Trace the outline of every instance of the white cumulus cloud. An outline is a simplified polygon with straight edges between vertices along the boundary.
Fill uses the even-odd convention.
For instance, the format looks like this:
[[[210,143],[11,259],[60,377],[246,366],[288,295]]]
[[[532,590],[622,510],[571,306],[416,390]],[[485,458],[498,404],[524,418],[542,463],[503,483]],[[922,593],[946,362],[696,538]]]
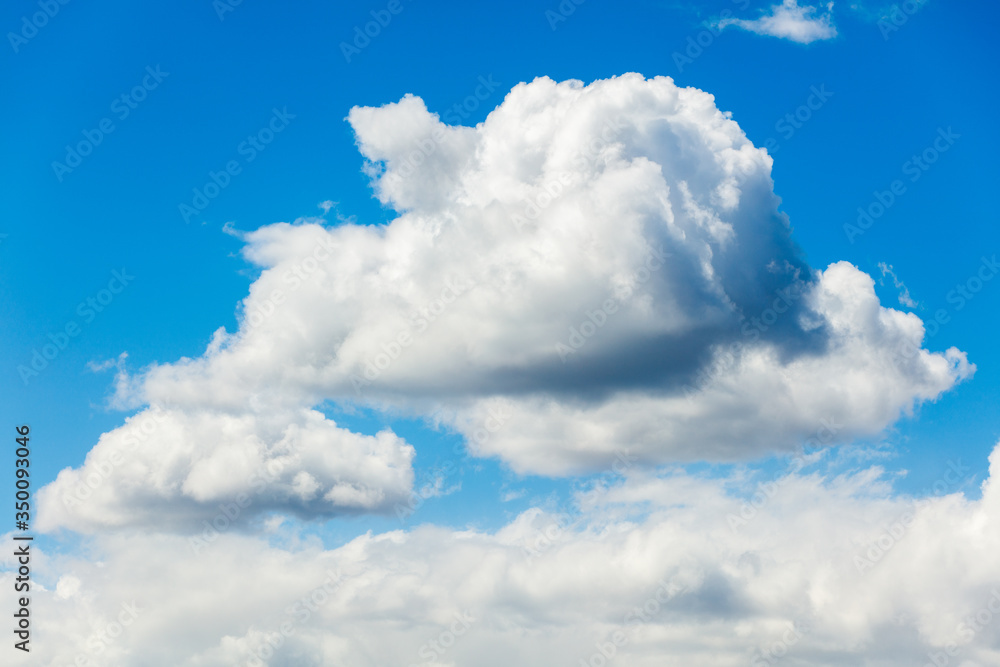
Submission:
[[[39,491],[39,528],[46,531],[64,527],[87,532],[108,528],[142,527],[153,521],[159,527],[191,532],[220,516],[233,521],[272,511],[293,513],[303,517],[344,515],[387,510],[408,497],[413,484],[413,448],[389,430],[367,437],[339,427],[316,411],[270,412],[266,415],[153,408],[129,418],[124,426],[103,435],[80,468],[62,470],[54,481]]]
[[[259,271],[239,309],[238,329],[216,331],[204,354],[129,372],[119,357],[114,403],[141,408],[38,494],[37,529],[93,533],[73,556],[32,546],[33,664],[199,667],[239,665],[547,665],[560,664],[695,665],[853,665],[997,663],[1000,658],[1000,530],[1000,445],[979,499],[965,493],[979,472],[960,460],[943,463],[936,495],[916,500],[897,494],[882,468],[844,464],[823,447],[878,433],[975,373],[961,350],[925,350],[921,318],[880,304],[872,278],[847,262],[811,268],[796,245],[771,181],[771,160],[704,91],[631,74],[589,84],[543,78],[520,85],[477,127],[448,127],[415,96],[377,108],[354,108],[348,117],[377,197],[399,214],[385,226],[311,217],[240,233],[245,259]],[[556,475],[612,469],[600,485],[576,496],[566,516],[534,505],[494,531],[426,525],[324,545],[313,520],[389,510],[412,494],[414,448],[389,429],[370,436],[345,429],[320,410],[330,403],[416,417],[463,434],[474,455],[497,457],[517,472]],[[817,449],[771,479],[752,466],[709,478],[666,467],[681,461],[740,461],[802,448]],[[461,491],[439,475],[427,485],[427,497]],[[5,554],[0,586],[12,586],[17,564]],[[498,491],[510,502],[519,494],[514,477]]]
[[[974,368],[959,350],[923,351],[920,318],[880,306],[870,277],[845,262],[818,272],[804,261],[773,188],[770,159],[704,91],[676,86],[670,78],[629,74],[588,84],[542,78],[515,86],[497,108],[477,127],[447,126],[414,95],[381,107],[353,108],[348,116],[376,195],[399,214],[386,226],[304,219],[241,233],[245,258],[261,271],[241,305],[238,331],[218,330],[203,356],[153,365],[132,376],[119,372],[116,402],[165,407],[171,417],[117,473],[103,477],[89,502],[67,511],[63,498],[99,473],[103,454],[125,431],[106,434],[81,469],[67,470],[47,489],[41,525],[91,528],[141,523],[143,513],[186,521],[218,510],[219,502],[251,490],[253,472],[275,460],[287,464],[254,499],[250,513],[274,510],[313,516],[381,510],[409,490],[411,448],[389,431],[372,439],[344,431],[314,410],[328,400],[421,417],[465,434],[475,452],[500,458],[519,471],[558,475],[602,468],[624,449],[643,462],[743,459],[813,443],[828,444],[878,432],[972,374]],[[501,403],[510,416],[490,414]]]

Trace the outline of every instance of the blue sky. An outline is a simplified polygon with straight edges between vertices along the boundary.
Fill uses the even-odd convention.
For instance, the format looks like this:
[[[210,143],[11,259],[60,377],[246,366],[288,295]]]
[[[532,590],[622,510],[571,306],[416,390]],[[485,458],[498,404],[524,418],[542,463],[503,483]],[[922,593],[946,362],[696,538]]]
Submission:
[[[37,440],[31,471],[37,489],[68,467],[79,468],[99,438],[141,407],[111,408],[115,368],[94,369],[126,352],[128,373],[203,355],[216,329],[238,330],[238,305],[261,272],[240,254],[245,242],[223,226],[245,231],[322,214],[321,202],[336,202],[326,221],[384,226],[398,214],[376,198],[348,115],[353,107],[381,107],[413,94],[443,118],[465,102],[461,125],[482,123],[515,85],[541,76],[590,83],[632,71],[707,91],[755,145],[770,147],[774,188],[805,262],[817,271],[844,260],[873,277],[882,306],[914,313],[926,322],[943,310],[946,321],[923,345],[933,353],[957,346],[977,368],[975,374],[881,431],[858,439],[859,457],[845,444],[827,471],[850,471],[873,462],[908,474],[893,479],[897,493],[920,494],[959,458],[979,476],[964,492],[979,499],[990,453],[999,439],[1000,362],[995,331],[1000,281],[987,282],[970,298],[955,296],[1000,249],[992,207],[1000,142],[993,112],[1000,104],[994,78],[998,8],[994,3],[916,3],[898,30],[886,31],[889,2],[836,3],[830,15],[837,35],[807,43],[713,24],[725,11],[749,21],[771,10],[768,2],[568,2],[560,5],[556,0],[494,4],[400,0],[387,15],[390,3],[225,4],[202,0],[159,6],[125,2],[51,4],[59,10],[33,33],[21,23],[46,3],[17,2],[0,9],[6,39],[0,71],[4,195],[0,202],[0,312],[5,323],[0,352],[6,361],[0,399],[5,424],[29,423]],[[379,533],[427,522],[456,529],[497,530],[533,506],[557,511],[592,475],[549,476],[496,458],[467,460],[443,484],[462,488],[428,502],[404,525],[389,512],[306,524],[334,548],[370,530]],[[417,449],[413,465],[417,487],[429,479],[463,441],[455,426],[436,429],[417,417],[350,409],[331,401],[322,408],[337,424],[364,435],[389,427]],[[768,473],[783,468],[781,452],[753,453],[732,464],[682,462],[695,477],[727,478],[746,464]],[[34,354],[73,322],[81,329],[37,375],[23,376]],[[897,179],[905,188],[862,235],[844,232]],[[216,196],[193,216],[183,211],[228,164],[237,164]],[[374,15],[392,19],[347,59],[344,48]],[[124,271],[128,283],[91,317],[84,305],[112,283]],[[68,171],[67,151],[89,137],[96,146]],[[73,552],[76,536],[45,537],[46,548]],[[274,140],[250,150],[246,140],[269,126]],[[929,150],[936,160],[915,172],[912,160]],[[3,460],[0,474],[9,478],[13,462]]]
[[[19,103],[7,105],[4,178],[3,300],[8,327],[3,343],[9,369],[2,399],[10,420],[40,423],[51,442],[37,469],[48,478],[79,461],[100,434],[121,421],[121,414],[103,408],[111,373],[90,373],[86,365],[128,353],[130,367],[200,354],[216,327],[235,328],[235,304],[245,295],[250,274],[237,256],[238,242],[220,231],[227,221],[243,229],[319,213],[317,203],[334,199],[341,214],[370,225],[394,216],[373,199],[345,116],[352,106],[385,104],[412,92],[442,115],[474,93],[482,75],[502,84],[462,122],[480,122],[513,84],[542,75],[587,82],[627,71],[666,76],[711,92],[757,145],[776,140],[774,183],[801,247],[814,267],[845,259],[874,275],[880,262],[891,264],[919,305],[914,312],[954,311],[946,296],[1000,245],[988,214],[998,133],[989,113],[999,102],[982,69],[996,54],[987,4],[970,14],[935,2],[924,6],[886,40],[877,23],[846,9],[838,14],[838,38],[805,46],[737,31],[707,34],[713,39],[681,72],[672,58],[707,29],[699,22],[735,3],[702,3],[688,7],[657,3],[585,3],[551,29],[544,2],[500,6],[410,2],[349,64],[338,48],[377,6],[304,3],[293,10],[244,3],[221,15],[205,2],[168,8],[67,5],[15,53],[7,51],[2,84]],[[979,368],[976,377],[888,435],[918,488],[951,455],[983,461],[1000,433],[987,408],[998,396],[997,358],[989,322],[1000,295],[989,285],[931,339],[930,350],[959,346]],[[15,369],[76,315],[76,305],[96,294],[122,266],[137,279],[26,387]],[[246,160],[237,147],[268,122],[275,107],[296,116],[189,225],[177,209],[230,160]],[[897,178],[909,185],[899,202],[852,244],[842,228]],[[116,129],[60,183],[51,164],[108,117]],[[938,129],[951,127],[962,138],[914,184],[902,172],[903,163],[933,144]],[[142,83],[147,65],[169,74],[123,120],[111,103]],[[815,85],[833,93],[799,130],[782,118],[807,102]],[[890,281],[878,289],[887,306],[897,297]],[[26,7],[9,9],[6,24],[17,25]]]

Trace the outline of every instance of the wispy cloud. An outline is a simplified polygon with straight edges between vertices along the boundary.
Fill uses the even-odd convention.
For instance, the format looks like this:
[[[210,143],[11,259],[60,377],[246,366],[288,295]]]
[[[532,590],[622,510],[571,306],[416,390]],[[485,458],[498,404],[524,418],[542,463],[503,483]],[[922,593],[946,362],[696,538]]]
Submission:
[[[720,28],[735,26],[756,34],[788,39],[798,43],[807,44],[815,41],[831,39],[837,36],[837,30],[834,24],[832,14],[833,2],[828,3],[824,11],[818,6],[805,5],[799,6],[797,0],[785,0],[782,4],[772,6],[768,12],[753,20],[729,18],[719,20],[716,25]]]
[[[916,308],[918,304],[912,299],[906,286],[895,274],[892,266],[884,262],[880,262],[878,266],[882,274],[883,278],[888,275],[892,277],[894,285],[900,292],[898,299],[900,304],[910,308]]]

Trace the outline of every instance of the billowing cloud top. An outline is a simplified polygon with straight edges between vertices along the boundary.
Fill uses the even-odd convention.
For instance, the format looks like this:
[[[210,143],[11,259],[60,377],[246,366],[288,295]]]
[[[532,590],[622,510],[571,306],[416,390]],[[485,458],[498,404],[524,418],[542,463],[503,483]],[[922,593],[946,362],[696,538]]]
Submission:
[[[773,190],[770,159],[704,91],[677,87],[670,78],[631,74],[590,84],[541,78],[515,87],[483,123],[473,128],[446,126],[415,96],[378,108],[354,108],[348,115],[378,198],[400,214],[387,226],[324,225],[322,219],[273,224],[243,235],[246,258],[262,270],[242,305],[239,331],[219,331],[203,356],[151,367],[122,383],[120,394],[168,415],[116,475],[107,475],[85,511],[63,501],[101,465],[101,454],[123,435],[107,434],[80,470],[65,472],[45,490],[43,515],[51,526],[129,525],[135,506],[188,516],[217,512],[218,497],[260,486],[249,513],[284,507],[307,515],[382,509],[412,484],[411,447],[390,433],[369,439],[344,431],[310,409],[324,401],[361,404],[425,416],[463,433],[476,453],[500,457],[519,471],[565,474],[608,465],[624,450],[641,462],[743,458],[798,447],[807,439],[822,445],[878,432],[923,401],[935,398],[974,371],[961,352],[932,353],[921,349],[924,329],[917,316],[881,307],[869,277],[845,262],[817,272],[803,261]],[[280,473],[249,480],[272,460],[282,461]],[[237,471],[241,482],[224,481],[222,470]]]

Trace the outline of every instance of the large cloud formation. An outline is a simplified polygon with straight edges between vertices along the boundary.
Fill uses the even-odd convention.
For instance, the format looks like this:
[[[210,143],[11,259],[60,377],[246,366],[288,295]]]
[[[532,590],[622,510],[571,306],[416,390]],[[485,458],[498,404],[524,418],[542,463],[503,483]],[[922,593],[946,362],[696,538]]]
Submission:
[[[238,331],[218,331],[203,356],[153,366],[123,381],[118,396],[171,414],[166,426],[139,445],[125,475],[107,475],[95,496],[79,508],[64,500],[99,471],[102,451],[124,435],[108,433],[80,470],[64,472],[45,492],[42,515],[48,526],[89,527],[135,524],[144,508],[185,520],[215,513],[221,496],[248,492],[249,482],[222,482],[218,471],[236,470],[244,481],[273,458],[282,461],[282,473],[268,478],[247,512],[284,509],[308,516],[383,509],[412,484],[409,446],[388,432],[373,440],[343,431],[311,410],[328,400],[423,416],[465,435],[475,453],[499,457],[518,471],[558,475],[600,469],[625,450],[639,461],[734,460],[877,433],[926,400],[933,400],[975,370],[957,349],[938,354],[921,349],[924,331],[920,318],[880,306],[870,277],[845,262],[818,272],[804,262],[772,187],[771,160],[703,90],[677,87],[670,78],[631,74],[590,84],[541,78],[515,87],[485,121],[475,127],[446,126],[415,96],[378,108],[354,108],[348,117],[378,198],[399,213],[388,225],[326,224],[320,218],[275,224],[242,234],[245,258],[261,270],[242,305]],[[503,428],[493,406],[508,405]]]
[[[879,467],[836,464],[828,445],[879,432],[975,372],[960,350],[926,351],[920,318],[880,305],[871,278],[847,262],[816,270],[803,261],[772,185],[770,160],[703,91],[679,88],[669,79],[628,75],[587,85],[543,79],[517,86],[477,127],[447,127],[415,97],[349,114],[376,196],[399,215],[383,227],[308,218],[241,233],[246,259],[261,270],[241,306],[238,331],[217,330],[203,355],[120,375],[114,401],[141,409],[97,443],[80,468],[64,470],[40,492],[37,528],[102,533],[82,541],[84,558],[33,547],[33,664],[50,666],[413,665],[752,665],[985,665],[1000,662],[1000,577],[994,556],[1000,546],[1000,445],[978,501],[962,493],[976,476],[961,460],[944,467],[933,498],[901,498]],[[495,532],[425,525],[324,546],[307,520],[389,510],[412,493],[414,448],[388,429],[375,435],[354,434],[319,411],[326,401],[418,416],[465,435],[472,454],[498,457],[518,472],[561,475],[611,468],[607,481],[578,496],[564,516],[540,500]],[[805,446],[812,452],[769,481],[752,468],[710,478],[650,466],[692,460],[737,461]],[[16,564],[6,555],[0,586],[11,586]]]
[[[412,530],[361,536],[338,548],[327,548],[290,526],[259,538],[228,531],[211,539],[171,535],[109,535],[93,541],[89,560],[37,552],[32,562],[35,581],[47,586],[32,596],[34,666],[196,667],[346,665],[357,667],[475,665],[482,667],[621,664],[637,667],[702,665],[709,667],[796,665],[803,667],[917,665],[983,667],[1000,663],[1000,577],[995,556],[1000,545],[1000,445],[978,501],[961,493],[976,476],[966,461],[943,463],[933,496],[918,500],[893,495],[890,481],[878,467],[852,466],[846,473],[831,466],[831,458],[802,461],[778,475],[707,479],[678,472],[655,475],[633,467],[625,477],[580,496],[572,513],[563,515],[530,509],[496,532],[458,531],[427,525]],[[15,573],[0,575],[0,585],[9,590]],[[7,553],[3,566],[14,569],[14,559]]]

